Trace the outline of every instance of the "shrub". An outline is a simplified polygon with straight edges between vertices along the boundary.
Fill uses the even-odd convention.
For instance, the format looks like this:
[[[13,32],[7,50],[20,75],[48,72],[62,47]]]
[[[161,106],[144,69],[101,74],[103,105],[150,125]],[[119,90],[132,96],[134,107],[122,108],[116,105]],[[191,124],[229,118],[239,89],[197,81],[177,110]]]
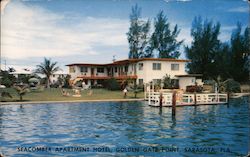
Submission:
[[[69,75],[67,75],[64,79],[63,89],[64,88],[71,88],[70,84],[69,84],[71,76]]]
[[[12,99],[12,95],[8,92],[7,91],[3,91],[1,92],[0,93],[0,101],[2,102],[6,101],[6,98],[8,98]]]
[[[162,79],[163,82],[163,86],[164,84],[163,88],[171,88],[172,87],[172,83],[171,80],[170,75],[167,75],[167,73],[165,77],[164,75],[163,81]]]
[[[240,83],[236,81],[232,80],[234,79],[229,79],[225,81],[224,80],[222,87],[222,91],[227,92],[235,92],[233,93],[237,92],[240,92],[241,91],[240,88]]]
[[[105,87],[110,90],[120,90],[120,86],[116,79],[114,78],[112,78],[105,81]]]
[[[1,73],[0,73],[2,78],[0,78],[1,79],[0,84],[7,86],[5,87],[10,87],[14,84],[16,80],[15,75],[14,77],[11,73],[10,75],[7,71],[1,71]]]
[[[29,82],[27,81],[31,78],[30,77],[29,75],[22,74],[18,74],[17,82],[19,83],[23,83],[28,84]]]
[[[175,79],[171,79],[170,75],[166,74],[163,78],[162,80],[163,86],[163,88],[170,89],[172,89],[179,88],[179,84],[177,80]]]

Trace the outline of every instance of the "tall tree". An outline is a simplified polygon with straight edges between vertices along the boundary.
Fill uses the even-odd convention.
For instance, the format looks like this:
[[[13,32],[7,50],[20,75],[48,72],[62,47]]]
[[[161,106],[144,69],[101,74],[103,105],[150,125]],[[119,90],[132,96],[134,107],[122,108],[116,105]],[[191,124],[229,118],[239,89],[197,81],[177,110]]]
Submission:
[[[244,43],[246,44],[244,44],[246,48],[246,51],[244,52],[244,56],[247,58],[246,65],[248,72],[248,82],[250,79],[250,27],[248,24],[248,28],[247,26],[244,33],[245,42]]]
[[[209,75],[211,79],[216,80],[217,80],[218,77],[221,78],[222,81],[232,77],[230,73],[231,55],[230,47],[228,43],[225,43],[221,44],[219,49],[218,50],[214,55],[214,57],[211,63],[209,64],[208,65],[206,70]]]
[[[176,24],[172,32],[170,28],[170,24],[168,21],[167,17],[165,16],[163,11],[160,11],[157,16],[154,22],[154,25],[155,29],[151,37],[151,49],[152,51],[155,50],[159,53],[158,56],[160,58],[178,58],[180,55],[179,48],[183,41],[177,41],[177,39],[176,39],[180,31],[180,30]]]
[[[193,20],[191,31],[191,35],[193,38],[193,40],[190,47],[186,46],[185,49],[187,58],[191,60],[192,62],[188,64],[188,68],[190,73],[201,73],[205,79],[211,78],[214,75],[210,72],[213,70],[214,66],[213,67],[215,60],[215,54],[221,50],[221,43],[219,39],[218,40],[218,36],[220,32],[220,23],[213,24],[213,22],[207,20],[203,21],[201,17],[195,17],[194,22]]]
[[[149,20],[145,21],[141,19],[141,8],[138,7],[138,5],[136,5],[132,7],[132,12],[130,15],[130,26],[128,34],[127,32],[127,37],[129,44],[129,58],[138,58],[149,57],[151,56],[150,53],[144,53],[146,52],[148,48],[148,44],[150,27],[150,22]]]
[[[231,68],[231,73],[234,79],[240,82],[249,80],[248,79],[248,74],[249,76],[248,70],[249,62],[248,64],[249,49],[250,45],[249,44],[249,33],[248,28],[246,28],[244,33],[242,33],[242,27],[240,23],[237,23],[237,27],[233,32],[231,36],[231,51],[232,55]]]
[[[47,80],[47,88],[50,88],[50,76],[54,74],[56,72],[60,70],[61,69],[57,66],[57,62],[52,62],[51,59],[44,58],[44,62],[38,65],[37,64],[37,68],[35,72],[38,73],[45,75]]]

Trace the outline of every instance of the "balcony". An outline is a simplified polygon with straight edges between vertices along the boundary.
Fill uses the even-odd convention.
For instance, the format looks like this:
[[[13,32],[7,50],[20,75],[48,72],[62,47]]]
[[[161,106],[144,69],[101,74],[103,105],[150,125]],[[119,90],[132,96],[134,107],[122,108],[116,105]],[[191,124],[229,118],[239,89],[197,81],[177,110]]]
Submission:
[[[94,75],[88,76],[82,75],[77,77],[78,78],[80,78],[88,80],[103,80],[112,78],[112,76],[102,76]],[[120,75],[113,77],[118,80],[133,79],[137,79],[137,75]]]

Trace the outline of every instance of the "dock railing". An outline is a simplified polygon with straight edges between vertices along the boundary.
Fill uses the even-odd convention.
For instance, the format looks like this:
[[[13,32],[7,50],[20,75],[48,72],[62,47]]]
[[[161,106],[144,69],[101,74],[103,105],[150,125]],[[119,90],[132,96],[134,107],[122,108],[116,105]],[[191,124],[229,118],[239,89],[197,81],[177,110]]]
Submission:
[[[187,93],[183,94],[177,93],[176,98],[176,102],[177,106],[188,105],[193,105],[212,104],[221,104],[226,103],[228,102],[228,98],[227,94],[219,93],[197,93],[195,94],[191,93]],[[162,99],[162,105],[165,106],[171,106],[172,104],[173,93],[168,92],[152,92],[154,91],[147,93],[147,97],[145,97],[145,100],[148,100],[149,105],[154,106],[159,106],[160,100],[160,93],[162,93],[163,98]]]
[[[160,102],[160,92],[150,92],[152,93],[148,94],[148,101],[149,105],[156,106],[158,106]],[[162,94],[163,98],[162,103],[163,106],[171,105],[172,103],[172,93],[168,93],[164,92]]]
[[[227,94],[217,93],[203,93],[205,94],[201,93],[203,94],[196,94],[196,100],[197,104],[210,104],[223,103],[227,103],[228,99],[227,101]]]

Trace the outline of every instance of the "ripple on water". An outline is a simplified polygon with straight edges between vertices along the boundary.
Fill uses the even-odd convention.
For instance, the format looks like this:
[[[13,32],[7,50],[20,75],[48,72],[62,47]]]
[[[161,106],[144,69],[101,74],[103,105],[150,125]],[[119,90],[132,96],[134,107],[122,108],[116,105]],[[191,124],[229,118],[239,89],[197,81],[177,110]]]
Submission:
[[[141,147],[150,146],[172,146],[181,148],[197,146],[204,147],[212,146],[217,147],[228,147],[233,148],[233,152],[229,154],[220,154],[220,156],[226,156],[243,155],[247,153],[249,143],[248,139],[249,131],[249,116],[249,107],[244,99],[241,101],[231,101],[228,108],[226,105],[208,106],[186,107],[177,108],[176,117],[171,117],[171,108],[152,108],[143,103],[137,102],[111,102],[89,103],[24,105],[21,109],[19,105],[7,106],[0,106],[0,144],[5,153],[11,156],[42,156],[46,155],[53,156],[62,156],[66,154],[61,152],[37,153],[17,152],[16,148],[22,146],[41,146],[54,147],[77,146],[95,147],[100,146],[108,146],[112,148],[119,146]],[[167,154],[159,154],[147,152],[135,153],[130,152],[124,153],[113,152],[100,155],[105,156],[123,156],[132,155],[161,156]],[[67,156],[79,156],[79,154],[90,156],[99,156],[101,153],[87,152],[83,153],[75,152],[67,152]],[[174,156],[191,156],[196,155],[191,152],[180,152],[167,155]]]

